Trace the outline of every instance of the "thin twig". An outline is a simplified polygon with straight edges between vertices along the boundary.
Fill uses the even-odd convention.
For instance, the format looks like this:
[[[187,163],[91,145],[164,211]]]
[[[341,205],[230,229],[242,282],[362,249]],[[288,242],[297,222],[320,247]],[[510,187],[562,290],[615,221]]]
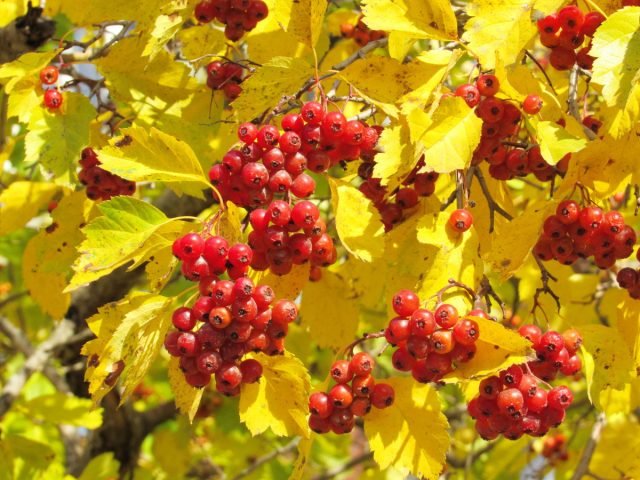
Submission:
[[[532,315],[538,307],[542,312],[548,324],[549,322],[546,312],[542,308],[539,302],[539,298],[541,294],[546,293],[550,295],[554,300],[559,311],[561,306],[559,297],[549,286],[549,280],[557,281],[557,278],[552,275],[543,264],[543,263],[537,255],[533,254],[533,256],[540,270],[541,274],[542,287],[537,288],[533,298],[534,302],[531,311]]]
[[[248,476],[263,465],[269,462],[279,456],[290,452],[296,449],[300,441],[300,438],[296,438],[284,446],[278,448],[267,454],[257,459],[249,466],[237,474],[232,480],[238,480]]]
[[[346,463],[329,470],[324,473],[313,478],[313,480],[329,480],[334,478],[345,472],[349,471],[356,466],[369,461],[373,458],[373,452],[367,452],[352,459]]]
[[[534,56],[527,50],[525,50],[525,55],[532,60],[544,76],[548,84],[552,90],[557,97],[557,93],[553,85],[551,80],[546,71]]]
[[[580,68],[575,64],[570,73],[569,80],[569,93],[567,101],[570,114],[581,124],[586,135],[590,140],[594,140],[598,136],[592,130],[583,124],[578,105],[578,91],[579,69]]]
[[[606,423],[606,417],[604,413],[600,413],[597,417],[592,429],[590,437],[579,461],[570,480],[579,480],[583,478],[589,470],[589,464],[591,460],[601,436],[602,430]]]
[[[0,301],[0,309],[13,302],[14,301],[18,300],[24,296],[28,294],[28,292],[26,291],[18,291],[20,292],[16,292],[12,293]]]
[[[490,221],[489,232],[493,232],[494,229],[495,215],[496,212],[508,220],[512,220],[513,216],[504,210],[493,198],[486,183],[484,176],[482,172],[479,168],[475,168],[474,174],[478,180],[482,191],[487,201],[489,209],[490,217]]]

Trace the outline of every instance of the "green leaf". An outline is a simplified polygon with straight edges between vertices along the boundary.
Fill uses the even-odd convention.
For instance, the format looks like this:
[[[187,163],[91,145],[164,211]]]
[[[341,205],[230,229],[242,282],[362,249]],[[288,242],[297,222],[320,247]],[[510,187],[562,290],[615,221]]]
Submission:
[[[132,197],[119,196],[98,205],[102,215],[94,219],[82,230],[86,237],[79,248],[80,255],[73,266],[75,273],[67,289],[69,291],[87,283],[94,281],[121,266],[133,261],[135,266],[151,256],[159,250],[169,245],[170,241],[163,237],[161,233],[179,231],[182,227],[182,221],[169,219],[158,209],[150,204]]]
[[[284,96],[290,95],[301,87],[314,73],[314,68],[301,58],[275,57],[260,67],[246,80],[242,84],[242,94],[232,103],[240,121],[247,121],[260,116],[266,111],[273,109]]]
[[[112,141],[110,146],[105,147],[97,152],[100,159],[102,168],[115,174],[132,181],[156,181],[165,182],[167,186],[178,194],[184,193],[200,198],[204,198],[202,192],[209,184],[201,165],[190,146],[186,143],[153,127],[147,129],[135,126],[121,130],[123,137]]]
[[[161,349],[167,331],[171,325],[172,298],[143,293],[133,293],[117,303],[110,303],[98,309],[98,313],[87,320],[88,326],[97,338],[86,343],[82,349],[82,354],[88,357],[89,365],[85,373],[85,379],[89,384],[89,391],[95,404],[99,404],[100,400],[116,385],[116,381],[121,378],[123,391],[120,402],[126,401],[136,387],[143,381],[148,370]]]
[[[12,62],[6,63],[0,66],[0,84],[4,84],[4,92],[11,93],[18,84],[25,79],[32,76],[37,77],[40,70],[46,66],[59,54],[58,50],[46,52],[29,52],[24,54]]]
[[[94,409],[91,400],[72,396],[59,392],[52,394],[39,396],[20,404],[19,408],[29,416],[55,424],[70,425],[84,427],[92,430],[101,426],[102,422],[102,408]]]
[[[613,108],[607,112],[612,118],[608,119],[609,131],[614,137],[619,138],[633,128],[640,115],[640,7],[632,7],[619,10],[610,15],[595,32],[590,53],[595,59],[593,66],[592,82],[602,86],[602,94],[608,106]]]
[[[330,185],[332,193],[332,202],[335,214],[337,232],[344,247],[358,259],[370,262],[382,255],[384,248],[384,241],[383,237],[384,229],[380,216],[370,200],[356,188],[339,180],[330,179]]]
[[[75,173],[81,150],[89,144],[90,124],[96,115],[95,109],[87,97],[78,93],[69,92],[63,94],[64,102],[59,110],[52,112],[43,107],[32,113],[25,139],[25,161],[29,163],[39,163],[45,168],[68,183]]]
[[[119,462],[114,458],[114,454],[111,452],[107,452],[92,458],[88,465],[86,466],[78,480],[110,480],[118,477],[119,471]]]
[[[258,354],[254,356],[263,366],[263,375],[257,383],[242,385],[239,407],[240,419],[253,435],[259,435],[269,429],[277,436],[286,436],[301,435],[305,437],[309,437],[309,428],[307,423],[308,399],[310,384],[308,371],[299,359],[288,352],[281,356],[267,356],[263,354]]]
[[[557,164],[566,154],[575,153],[583,149],[587,145],[587,141],[583,138],[577,137],[571,134],[565,129],[553,122],[545,121],[541,121],[535,124],[535,135],[539,144],[541,153],[544,159],[548,164],[553,165]]]
[[[22,227],[42,209],[51,199],[58,190],[59,187],[54,184],[42,182],[17,181],[12,183],[0,193],[0,235],[5,235]]]
[[[373,408],[365,420],[365,433],[374,454],[374,459],[382,470],[392,466],[403,471],[408,471],[418,477],[433,480],[438,478],[445,464],[445,455],[449,447],[448,422],[441,410],[440,401],[437,392],[433,386],[418,384],[410,377],[387,379],[383,382],[390,384],[395,389],[395,400],[393,405],[382,410]]]

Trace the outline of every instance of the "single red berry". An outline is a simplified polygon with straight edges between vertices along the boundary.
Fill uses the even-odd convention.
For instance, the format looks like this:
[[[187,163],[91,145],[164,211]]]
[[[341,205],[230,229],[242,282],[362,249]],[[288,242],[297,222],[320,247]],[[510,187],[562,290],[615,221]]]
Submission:
[[[196,318],[192,315],[192,311],[190,308],[182,307],[174,311],[172,318],[172,322],[175,328],[182,331],[191,331],[196,324]]]
[[[564,386],[555,387],[548,392],[547,399],[548,405],[550,408],[559,409],[565,410],[573,401],[573,395],[571,391],[568,387]]]
[[[324,116],[324,112],[323,108],[321,104],[317,102],[307,102],[302,106],[301,111],[301,115],[304,120],[307,124],[316,125],[320,125],[322,121]]]
[[[480,101],[480,93],[478,89],[475,85],[467,84],[463,84],[458,87],[455,91],[455,95],[464,99],[467,105],[471,108],[475,107]]]
[[[558,22],[563,31],[566,32],[578,33],[581,29],[584,23],[585,19],[584,15],[580,9],[580,8],[575,5],[570,5],[562,8],[558,13]]]
[[[197,370],[203,373],[210,375],[214,374],[220,367],[222,363],[222,358],[218,352],[212,352],[210,351],[201,353],[196,359],[196,364]]]
[[[240,141],[244,142],[245,144],[249,144],[256,140],[258,133],[258,127],[254,124],[249,122],[245,122],[238,127],[237,135]]]
[[[496,403],[500,412],[506,415],[512,416],[516,416],[520,414],[524,406],[524,398],[520,390],[516,388],[509,388],[500,392],[497,397]]]
[[[333,363],[330,370],[330,373],[335,382],[345,384],[351,381],[353,377],[353,372],[351,371],[350,362],[346,360],[338,360]]]
[[[327,418],[332,414],[334,407],[328,395],[323,392],[316,392],[311,394],[309,398],[309,410],[311,414],[323,419]]]
[[[350,369],[355,376],[360,376],[370,374],[373,369],[375,365],[375,360],[368,353],[364,352],[359,352],[353,356],[350,362]]]
[[[344,384],[337,384],[329,391],[328,395],[331,402],[335,408],[348,408],[351,404],[353,400],[353,396],[352,392],[350,388]]]
[[[558,20],[558,16],[556,14],[552,14],[544,17],[537,21],[537,26],[540,32],[544,32],[548,34],[554,34],[560,29],[560,25]]]
[[[62,95],[59,90],[55,89],[50,89],[45,91],[44,96],[44,103],[47,108],[52,109],[58,109],[62,105],[63,99]]]
[[[434,313],[434,317],[437,324],[444,329],[448,329],[454,327],[458,321],[459,316],[456,308],[452,305],[443,303],[443,304],[438,305]]]
[[[473,223],[473,218],[470,212],[466,209],[459,209],[452,212],[449,218],[448,222],[452,229],[457,232],[461,233],[465,232],[470,229]]]
[[[574,50],[569,49],[561,47],[557,47],[552,49],[549,59],[550,64],[557,70],[561,71],[568,70],[572,68],[576,61],[576,54]]]
[[[478,77],[476,81],[476,86],[478,90],[482,96],[490,97],[495,95],[499,90],[500,86],[499,81],[496,76],[489,74],[483,74]]]
[[[331,424],[329,420],[329,417],[325,418],[320,417],[315,415],[311,415],[308,421],[310,429],[316,433],[321,434],[327,433],[331,431]]]
[[[570,200],[566,200],[559,203],[556,212],[556,217],[559,221],[565,225],[569,225],[578,221],[580,213],[580,208],[576,201]]]
[[[408,317],[419,308],[419,303],[420,301],[416,293],[410,290],[400,290],[393,296],[392,305],[395,312],[402,317]]]
[[[375,379],[371,374],[354,377],[352,383],[352,391],[355,396],[364,397],[369,396],[372,392],[375,385]]]
[[[532,342],[534,348],[539,344],[541,339],[542,335],[541,329],[535,325],[527,324],[520,327],[518,331],[521,336],[527,339]]]
[[[547,405],[547,391],[541,388],[536,388],[534,395],[525,395],[525,406],[530,414],[533,413],[538,413],[542,412]]]
[[[43,84],[50,85],[54,84],[58,80],[59,72],[58,68],[51,65],[44,68],[40,71],[40,79]]]
[[[209,0],[203,0],[196,5],[194,12],[196,19],[201,23],[209,23],[215,18],[216,14],[214,3]]]
[[[239,368],[241,372],[242,376],[242,383],[253,383],[257,382],[262,375],[263,369],[262,365],[258,361],[254,359],[246,359],[240,363]]]
[[[412,313],[409,324],[410,335],[420,337],[426,337],[432,334],[436,328],[436,323],[434,315],[429,310],[423,309],[417,309]]]
[[[500,378],[496,376],[492,376],[484,379],[480,382],[479,389],[479,393],[481,397],[489,399],[496,399],[503,387]]]
[[[238,386],[242,383],[242,374],[240,369],[237,365],[229,363],[230,364],[223,364],[218,370],[215,375],[216,381],[219,384],[221,384],[228,389],[233,389]]]
[[[500,379],[503,385],[507,388],[513,387],[518,388],[520,384],[523,377],[524,373],[521,367],[517,365],[513,365],[506,370],[500,373]]]
[[[371,396],[371,403],[375,408],[382,409],[391,406],[394,402],[395,397],[395,393],[393,387],[385,383],[377,383],[374,387]]]
[[[564,345],[568,351],[571,355],[575,354],[582,344],[583,339],[580,333],[576,329],[572,328],[565,331],[562,335]]]
[[[411,332],[410,327],[410,321],[403,317],[396,317],[390,321],[388,326],[385,332],[385,337],[390,344],[395,345],[401,342],[406,341],[409,337]]]
[[[602,14],[596,11],[592,11],[587,13],[584,17],[584,22],[582,26],[581,33],[587,36],[592,37],[599,26],[604,22],[605,18]]]
[[[430,340],[431,348],[435,353],[440,354],[446,354],[452,351],[455,345],[455,341],[453,337],[453,332],[450,330],[437,330],[431,335]]]
[[[638,284],[639,278],[638,273],[635,269],[628,267],[620,269],[617,275],[617,281],[621,288],[629,290],[634,289]]]
[[[532,115],[539,113],[542,108],[543,102],[540,96],[533,94],[529,94],[524,100],[522,105],[523,109],[527,114]]]

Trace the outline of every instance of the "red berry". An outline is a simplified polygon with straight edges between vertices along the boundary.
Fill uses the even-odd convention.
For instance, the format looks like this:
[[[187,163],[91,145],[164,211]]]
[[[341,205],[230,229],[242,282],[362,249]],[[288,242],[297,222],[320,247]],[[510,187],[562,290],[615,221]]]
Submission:
[[[395,397],[395,393],[393,387],[385,383],[379,383],[375,385],[371,394],[371,404],[375,407],[379,409],[385,408],[391,406],[394,402]]]
[[[172,322],[175,328],[182,331],[191,331],[196,324],[196,320],[192,313],[191,309],[185,307],[181,307],[174,311],[172,318]]]
[[[482,96],[490,97],[495,95],[499,90],[500,85],[498,80],[496,76],[488,74],[483,74],[478,77],[476,81],[476,85],[478,90]]]
[[[309,410],[311,414],[323,419],[325,419],[329,417],[333,411],[334,407],[328,395],[322,392],[316,392],[311,394],[309,398]]]
[[[44,103],[47,108],[52,109],[58,109],[62,105],[63,99],[62,94],[56,89],[50,89],[45,91],[44,96]]]
[[[604,22],[605,18],[602,14],[596,11],[592,11],[587,13],[584,17],[584,24],[583,22],[581,33],[587,36],[592,37],[599,26]]]
[[[524,406],[524,398],[520,390],[516,388],[509,388],[502,391],[498,394],[496,403],[499,411],[506,415],[512,416],[520,414]]]
[[[58,80],[59,72],[58,68],[50,65],[44,68],[40,72],[40,79],[43,84],[50,85],[54,84]]]
[[[552,14],[542,18],[537,21],[537,25],[540,32],[544,32],[548,34],[554,34],[560,29],[560,25],[556,14]]]
[[[201,23],[208,23],[212,21],[215,17],[216,13],[214,3],[208,0],[203,0],[196,5],[194,12],[196,19]]]
[[[353,400],[353,395],[350,388],[343,384],[337,384],[330,390],[328,394],[330,401],[334,407],[339,408],[348,408],[351,404]]]
[[[372,372],[375,365],[375,360],[368,353],[364,352],[359,352],[353,356],[350,362],[350,369],[355,376],[359,376],[366,375]]]
[[[253,142],[256,138],[258,133],[258,129],[256,125],[249,122],[247,122],[240,125],[237,132],[238,137],[243,143],[249,144]]]
[[[368,374],[354,377],[352,384],[352,391],[354,395],[362,397],[366,397],[370,395],[375,385],[375,381],[372,375]]]
[[[472,226],[473,222],[473,218],[470,212],[466,209],[459,209],[452,212],[449,218],[448,222],[452,229],[455,231],[462,233],[468,230]]]
[[[199,355],[196,359],[196,366],[198,371],[206,374],[211,375],[215,373],[220,367],[222,363],[222,359],[219,353],[209,351],[211,352],[205,352]]]
[[[493,376],[484,379],[480,382],[479,389],[479,393],[481,397],[489,399],[495,399],[498,395],[502,389],[502,383],[498,377]]]
[[[432,334],[436,328],[436,322],[433,314],[429,311],[425,309],[417,309],[412,313],[409,324],[410,335],[420,337],[426,337]]]
[[[446,354],[452,351],[455,345],[455,341],[453,337],[453,332],[450,330],[436,330],[431,336],[431,347],[434,352],[440,354]]]
[[[444,329],[448,329],[454,327],[458,321],[458,317],[459,318],[457,309],[452,305],[443,303],[443,304],[438,305],[434,313],[434,317],[437,324]]]
[[[551,408],[561,410],[559,409],[565,410],[573,401],[573,395],[571,391],[568,387],[564,386],[555,387],[548,392],[547,398],[548,406]]]
[[[242,376],[242,383],[253,383],[257,382],[262,375],[263,369],[261,364],[257,360],[253,359],[247,359],[240,363],[239,368],[241,372]]]
[[[578,220],[580,213],[580,208],[578,204],[574,201],[570,200],[566,200],[559,203],[556,212],[556,217],[559,221],[565,225],[568,225],[574,223]]]
[[[541,339],[542,335],[541,329],[535,325],[522,325],[518,331],[521,336],[527,339],[532,342],[534,348],[539,344]]]
[[[550,64],[557,70],[561,71],[568,70],[572,68],[576,61],[576,55],[574,50],[568,49],[561,47],[557,47],[552,50],[549,59]]]
[[[455,91],[455,95],[464,99],[468,106],[471,108],[475,107],[480,101],[480,93],[478,89],[475,85],[467,84],[463,84],[458,87]]]
[[[523,109],[527,114],[534,115],[538,113],[542,109],[543,103],[542,99],[537,95],[533,94],[529,94],[523,101]]]
[[[320,125],[322,121],[324,116],[324,112],[323,108],[321,104],[317,102],[307,102],[302,106],[301,111],[301,115],[304,120],[307,124],[316,125]]]
[[[419,303],[420,301],[417,295],[412,290],[400,290],[393,296],[392,305],[395,312],[402,317],[408,317],[419,308]]]
[[[558,13],[558,22],[563,31],[567,32],[578,33],[584,24],[585,18],[580,8],[574,5],[570,5],[562,8]]]

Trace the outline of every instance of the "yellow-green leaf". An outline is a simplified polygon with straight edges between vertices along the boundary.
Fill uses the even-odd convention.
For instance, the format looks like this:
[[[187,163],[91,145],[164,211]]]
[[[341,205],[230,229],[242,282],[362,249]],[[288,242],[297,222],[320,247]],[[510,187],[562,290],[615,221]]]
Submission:
[[[640,37],[638,33],[640,26],[640,7],[632,7],[620,10],[610,15],[596,31],[592,43],[590,54],[595,58],[593,69],[592,81],[602,86],[602,94],[608,106],[613,107],[609,112],[613,118],[608,120],[610,127],[610,133],[615,137],[620,137],[634,126],[640,115]]]
[[[132,181],[158,181],[165,182],[169,188],[179,194],[185,193],[196,197],[203,198],[202,191],[209,186],[201,165],[190,146],[186,143],[153,127],[147,129],[135,126],[121,130],[123,137],[112,141],[110,146],[105,147],[98,152],[102,168],[115,174]]]
[[[458,38],[457,23],[451,4],[448,0],[435,0],[431,1],[413,0],[365,0],[362,6],[365,22],[371,29],[402,33],[417,39],[430,38],[445,40],[453,40]]]
[[[42,182],[17,181],[12,183],[4,190],[0,194],[0,235],[5,235],[22,227],[42,209],[51,199],[58,190],[59,187],[54,184]]]
[[[373,408],[365,420],[365,432],[374,455],[374,459],[382,470],[392,466],[411,473],[418,477],[433,480],[438,478],[445,464],[445,455],[449,447],[448,422],[441,411],[440,402],[436,389],[429,385],[418,384],[411,378],[403,377],[384,380],[395,389],[395,400],[393,405],[381,410]]]
[[[242,84],[242,94],[232,103],[240,121],[248,121],[261,115],[266,111],[273,109],[284,96],[290,95],[298,90],[314,73],[314,68],[301,58],[275,57],[270,61],[259,68]]]
[[[473,110],[468,107],[462,98],[456,97],[443,98],[433,117],[433,122],[421,137],[420,142],[424,145],[425,163],[424,171],[435,171],[439,173],[448,173],[458,169],[463,169],[469,166],[473,152],[479,143],[482,131],[482,120],[477,117]]]
[[[48,65],[59,52],[55,50],[47,52],[29,52],[21,56],[17,59],[13,61],[0,66],[0,84],[4,84],[4,92],[11,93],[18,83],[30,76],[37,77],[41,69]]]
[[[92,459],[83,471],[78,480],[110,480],[118,477],[119,471],[119,462],[114,457],[114,455],[111,451],[97,456]]]
[[[189,420],[192,421],[196,414],[201,401],[204,389],[198,389],[191,386],[186,382],[184,373],[180,368],[180,362],[178,357],[171,357],[168,368],[169,381],[175,400],[176,406],[180,412],[188,416]]]
[[[335,273],[328,269],[323,271],[321,280],[317,282],[310,282],[305,288],[302,296],[301,311],[302,325],[308,328],[311,338],[322,348],[331,348],[336,350],[349,344],[354,338],[357,329],[359,318],[359,312],[356,301],[356,294],[339,271]],[[331,297],[331,301],[326,300]]]
[[[166,297],[144,293],[133,293],[121,301],[107,304],[99,309],[98,313],[87,320],[88,326],[97,338],[86,343],[82,349],[82,354],[88,357],[88,365],[85,375],[94,404],[99,404],[100,400],[116,385],[116,381],[120,378],[123,389],[121,400],[123,402],[143,380],[148,370],[162,347],[166,333],[171,324],[171,312],[172,299]]]
[[[89,429],[97,429],[102,423],[102,408],[95,409],[91,400],[72,396],[61,392],[57,392],[52,394],[39,396],[19,404],[19,409],[23,411],[26,415],[58,425],[58,424],[79,426]]]
[[[577,137],[569,133],[566,129],[561,127],[554,122],[546,121],[541,121],[535,124],[535,135],[539,145],[541,153],[544,159],[548,164],[553,165],[557,164],[566,154],[580,151],[587,145],[587,141],[583,138]]]
[[[242,385],[239,407],[240,419],[253,435],[259,435],[269,429],[277,436],[287,436],[300,435],[304,437],[309,437],[309,430],[307,422],[308,402],[310,383],[308,371],[299,359],[289,353],[279,356],[267,356],[263,354],[258,354],[254,357],[263,365],[263,375],[257,383]]]
[[[382,255],[384,248],[384,241],[383,237],[384,229],[380,216],[370,200],[356,188],[342,181],[330,179],[330,185],[332,193],[332,202],[334,210],[338,235],[345,248],[357,258],[369,262]]]
[[[385,128],[380,136],[377,145],[382,151],[376,155],[373,176],[381,179],[381,184],[387,186],[389,191],[396,188],[415,166],[416,162],[415,153],[413,144],[410,140],[410,132],[409,127],[401,115],[399,123]]]
[[[269,14],[274,16],[285,31],[297,38],[301,42],[310,48],[314,48],[321,32],[324,18],[324,14],[327,8],[327,4],[326,0],[300,0],[296,1],[280,0],[276,0],[274,10]]]
[[[640,449],[640,425],[634,421],[630,421],[627,417],[620,416],[607,419],[608,423],[604,428],[592,458],[589,464],[589,471],[599,478],[633,479],[640,478],[640,458],[637,453]]]
[[[89,144],[90,124],[96,114],[95,109],[87,97],[78,93],[69,92],[63,94],[64,102],[59,110],[52,112],[43,107],[33,112],[31,116],[25,142],[26,162],[31,163],[39,163],[46,169],[52,172],[58,177],[63,177],[68,182],[75,173],[81,150]]]

